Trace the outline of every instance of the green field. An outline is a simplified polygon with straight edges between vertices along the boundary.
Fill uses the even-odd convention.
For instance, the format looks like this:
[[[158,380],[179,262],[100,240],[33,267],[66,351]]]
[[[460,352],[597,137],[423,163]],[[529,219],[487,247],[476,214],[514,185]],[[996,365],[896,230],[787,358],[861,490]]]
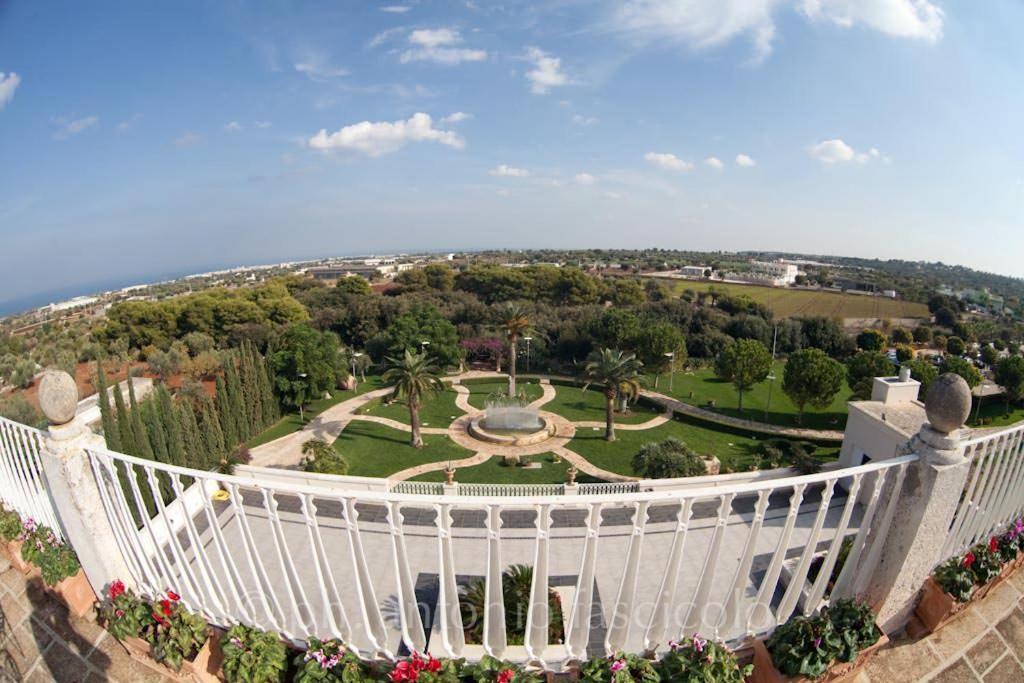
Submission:
[[[605,421],[605,399],[600,387],[591,387],[584,391],[579,387],[553,382],[556,393],[555,398],[541,408],[562,416],[571,421]],[[636,424],[645,422],[661,414],[661,411],[644,402],[629,405],[629,412],[625,414],[615,413],[615,423]]]
[[[331,398],[312,401],[304,409],[304,422],[297,411],[284,414],[276,423],[248,441],[246,445],[250,447],[261,445],[298,431],[326,409],[344,401],[367,392],[382,388],[384,386],[379,376],[368,376],[366,382],[360,382],[355,391],[333,390]]]
[[[797,427],[798,410],[781,389],[785,363],[780,361],[774,365],[774,388],[768,380],[744,392],[744,413],[738,411],[738,395],[733,385],[718,378],[711,367],[685,372],[677,371],[672,381],[673,389],[669,389],[669,377],[667,373],[661,376],[655,390],[653,377],[648,377],[646,387],[673,397],[682,402],[723,414],[788,427]],[[847,404],[852,392],[844,381],[843,387],[828,409],[818,410],[808,407],[805,413],[802,426],[810,429],[829,430],[844,430],[847,416]],[[767,411],[769,394],[771,392],[771,408]],[[715,408],[708,407],[711,400],[715,401]]]
[[[630,476],[639,476],[632,468],[631,460],[643,445],[673,436],[683,441],[699,454],[717,456],[721,462],[723,471],[730,469],[736,471],[745,470],[749,465],[759,463],[759,453],[763,440],[738,431],[719,427],[712,429],[699,422],[683,416],[678,417],[656,428],[636,431],[616,430],[616,441],[610,443],[603,440],[603,430],[579,430],[567,447],[602,469]],[[820,448],[816,454],[823,459],[833,459],[837,455],[832,448]]]
[[[421,426],[438,427],[447,427],[452,421],[464,413],[455,404],[456,392],[450,388],[426,400],[420,410]],[[409,411],[406,404],[396,401],[385,404],[383,399],[375,399],[359,409],[359,413],[392,419],[405,424],[410,424]]]
[[[461,483],[501,483],[524,484],[564,484],[567,478],[566,472],[569,466],[567,462],[554,463],[552,453],[548,453],[530,457],[531,461],[542,463],[541,469],[529,469],[504,465],[501,458],[495,457],[480,465],[457,469],[455,480]],[[446,477],[442,471],[423,474],[414,478],[415,481],[444,482]],[[583,483],[602,481],[580,473],[577,477],[577,481]]]
[[[717,291],[735,295],[744,295],[769,307],[777,318],[800,316],[824,316],[836,318],[871,319],[902,318],[930,318],[927,306],[919,303],[888,299],[883,297],[751,285],[684,280],[671,280],[661,278],[657,280],[668,284],[678,295],[687,289],[699,292],[713,288]]]
[[[387,477],[401,470],[424,463],[464,459],[474,454],[454,443],[445,435],[423,435],[424,447],[419,449],[414,448],[409,444],[410,434],[381,424],[359,421],[354,421],[348,424],[335,442],[334,447],[349,463],[349,476]]]

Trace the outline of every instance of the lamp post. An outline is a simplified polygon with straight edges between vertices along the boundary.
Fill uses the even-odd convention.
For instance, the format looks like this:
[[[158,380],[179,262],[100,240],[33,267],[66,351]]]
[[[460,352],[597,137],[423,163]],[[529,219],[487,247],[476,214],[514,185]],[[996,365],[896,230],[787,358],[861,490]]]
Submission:
[[[304,386],[302,394],[302,398],[298,401],[300,413],[300,422],[304,423],[303,399],[306,398],[308,391],[308,387]],[[307,377],[307,373],[299,373],[298,377],[303,380]]]
[[[777,341],[778,327],[775,326],[773,334],[772,357],[772,369],[767,378],[769,381],[769,389],[765,414],[764,421],[768,423],[768,417],[771,405],[774,382],[776,378],[774,373],[777,347]]]
[[[420,343],[420,352],[422,353],[424,352],[426,347],[430,346],[431,342],[428,340],[421,340]]]
[[[364,354],[361,352],[354,352],[351,358],[352,373],[353,387],[353,391],[357,390],[356,367],[356,359],[362,356]]]
[[[526,343],[527,348],[526,351],[526,368],[528,374],[530,371],[530,344],[532,340],[532,336],[524,336],[523,338]]]
[[[673,391],[674,387],[674,365],[676,354],[675,352],[669,352],[664,354],[664,356],[670,359],[670,395]]]

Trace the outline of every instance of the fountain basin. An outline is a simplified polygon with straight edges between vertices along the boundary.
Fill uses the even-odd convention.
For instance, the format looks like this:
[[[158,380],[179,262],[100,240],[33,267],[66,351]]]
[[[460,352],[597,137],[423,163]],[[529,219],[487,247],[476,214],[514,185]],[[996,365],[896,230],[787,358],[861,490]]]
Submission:
[[[482,414],[470,420],[468,428],[469,433],[478,440],[499,445],[526,446],[541,443],[555,434],[556,427],[541,416],[538,416],[539,427],[534,430],[517,430],[498,428],[488,428],[486,415]]]

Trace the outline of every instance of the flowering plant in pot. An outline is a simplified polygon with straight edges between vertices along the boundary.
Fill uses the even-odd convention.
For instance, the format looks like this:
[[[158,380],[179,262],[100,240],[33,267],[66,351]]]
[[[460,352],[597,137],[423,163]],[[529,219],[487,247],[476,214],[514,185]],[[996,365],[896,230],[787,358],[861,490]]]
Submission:
[[[979,544],[972,547],[969,553],[975,559],[970,563],[969,568],[974,578],[975,585],[983,588],[999,576],[1002,566],[998,553],[998,539],[992,537],[987,544]]]
[[[369,663],[365,662],[349,650],[337,639],[322,641],[316,638],[309,638],[307,651],[297,654],[293,662],[295,673],[292,680],[296,683],[347,683],[376,680],[382,680],[383,676],[374,676]]]
[[[193,664],[207,644],[209,637],[209,626],[203,618],[188,611],[180,602],[180,597],[173,591],[167,589],[165,597],[151,602],[149,607],[154,624],[146,633],[146,640],[150,643],[154,659],[175,671],[180,671],[185,664]]]
[[[109,633],[123,643],[133,639],[139,642],[154,623],[149,605],[132,591],[126,588],[122,581],[116,580],[110,584],[106,595],[96,606],[99,619]],[[148,642],[144,648],[148,653]]]
[[[261,630],[241,625],[237,625],[226,631],[221,640],[221,650],[223,654],[223,672],[228,683],[240,682],[253,683],[280,683],[285,680],[288,663],[287,648],[278,635]]]
[[[840,680],[852,677],[872,653],[888,641],[875,624],[875,615],[867,605],[849,600],[840,600],[822,610],[818,616],[797,616],[777,628],[767,641],[755,641],[753,681],[776,681],[785,680],[784,676],[808,679]]]
[[[589,683],[656,683],[663,680],[651,660],[635,655],[628,655],[621,652],[609,657],[590,659],[580,667],[580,680]]]
[[[63,580],[78,573],[81,568],[76,555],[69,545],[59,540],[52,530],[45,526],[37,524],[32,518],[27,518],[23,526],[21,553],[22,559],[38,567],[45,585],[54,586]]]
[[[461,674],[463,678],[474,683],[539,683],[544,679],[540,676],[521,667],[495,658],[486,654],[477,664],[468,664],[462,669]]]
[[[721,643],[707,640],[695,634],[692,639],[679,643],[669,642],[670,651],[655,665],[663,681],[678,681],[684,683],[702,683],[706,681],[713,681],[717,683],[743,683],[753,670],[752,665],[740,666],[734,653]]]
[[[28,566],[21,557],[21,536],[24,530],[23,524],[20,515],[14,510],[8,508],[4,505],[0,505],[0,537],[6,546],[9,558],[19,571],[27,572]]]

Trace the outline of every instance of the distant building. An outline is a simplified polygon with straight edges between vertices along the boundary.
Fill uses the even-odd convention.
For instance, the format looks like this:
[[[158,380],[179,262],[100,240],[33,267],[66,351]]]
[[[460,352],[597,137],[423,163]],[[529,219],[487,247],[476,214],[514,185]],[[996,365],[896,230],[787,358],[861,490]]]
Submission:
[[[95,304],[99,302],[99,298],[94,296],[79,296],[63,302],[49,304],[40,308],[39,312],[45,314],[51,314],[69,311],[87,307]]]
[[[749,263],[749,270],[724,272],[722,279],[727,281],[742,282],[774,286],[788,286],[794,284],[800,272],[795,264],[776,261],[771,262],[752,260]]]
[[[699,266],[687,265],[689,266],[684,266],[679,269],[679,273],[685,277],[694,278],[704,278],[706,272],[710,269],[705,266]]]

